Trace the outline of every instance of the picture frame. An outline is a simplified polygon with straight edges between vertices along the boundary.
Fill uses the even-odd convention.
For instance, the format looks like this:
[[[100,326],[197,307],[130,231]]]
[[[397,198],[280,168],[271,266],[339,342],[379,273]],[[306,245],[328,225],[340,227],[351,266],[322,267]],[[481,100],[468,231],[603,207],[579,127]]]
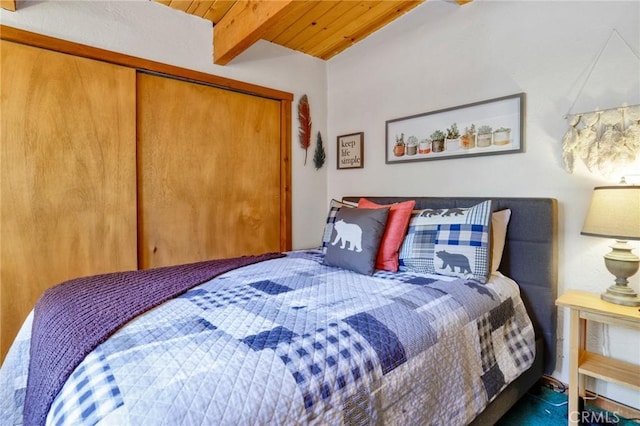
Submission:
[[[386,121],[385,132],[386,153],[385,158],[387,164],[481,156],[524,152],[525,110],[525,92],[516,94],[390,120]]]
[[[337,139],[337,169],[345,169],[364,168],[364,132],[359,132],[350,134],[338,136]]]

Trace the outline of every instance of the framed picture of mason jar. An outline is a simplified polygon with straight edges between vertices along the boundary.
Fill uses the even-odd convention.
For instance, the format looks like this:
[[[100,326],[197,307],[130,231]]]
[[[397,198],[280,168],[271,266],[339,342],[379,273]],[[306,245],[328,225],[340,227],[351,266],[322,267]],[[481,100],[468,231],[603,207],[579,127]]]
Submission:
[[[524,152],[524,142],[525,92],[492,99],[386,121],[386,164],[503,154]]]

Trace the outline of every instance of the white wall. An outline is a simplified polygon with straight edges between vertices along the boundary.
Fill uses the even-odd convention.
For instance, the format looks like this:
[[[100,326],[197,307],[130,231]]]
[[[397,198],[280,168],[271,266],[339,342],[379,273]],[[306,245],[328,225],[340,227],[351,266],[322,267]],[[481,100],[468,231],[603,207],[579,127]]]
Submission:
[[[475,1],[462,7],[452,3],[432,0],[427,2],[328,62],[328,111],[329,137],[333,142],[338,135],[362,131],[365,135],[365,164],[363,169],[341,170],[330,168],[328,178],[328,197],[338,198],[344,195],[466,195],[556,197],[559,202],[559,295],[569,289],[582,289],[600,293],[613,283],[613,278],[605,269],[602,256],[608,251],[609,240],[582,236],[580,232],[593,187],[611,182],[579,165],[573,175],[563,171],[561,140],[568,126],[563,117],[577,99],[574,113],[615,105],[640,103],[640,63],[626,46],[597,65],[592,78],[585,78],[614,28],[638,55],[640,48],[640,2],[584,1]],[[385,120],[456,106],[520,92],[527,93],[525,153],[402,164],[385,164]],[[608,352],[615,357],[637,363],[640,359],[640,340],[638,334],[624,329],[597,327],[590,336],[589,349]],[[559,312],[559,358],[554,376],[568,383],[568,315]],[[640,408],[640,394],[625,388],[604,383],[587,385],[612,399]],[[603,85],[597,80],[603,66],[609,78]],[[638,291],[640,274],[636,274],[631,285]],[[336,158],[335,143],[330,145],[329,158]],[[615,49],[615,38],[605,52]]]
[[[293,93],[292,116],[292,154],[293,248],[318,246],[326,213],[326,166],[316,172],[312,159],[316,143],[315,134],[320,130],[326,143],[326,134],[326,65],[324,61],[263,41],[259,42],[225,66],[213,65],[212,24],[206,20],[173,10],[158,3],[146,0],[106,1],[18,1],[18,11],[13,13],[0,8],[0,24],[181,67],[269,87]],[[298,100],[305,92],[308,96],[311,108],[314,135],[309,151],[307,165],[303,167],[304,151],[299,147],[297,109]]]

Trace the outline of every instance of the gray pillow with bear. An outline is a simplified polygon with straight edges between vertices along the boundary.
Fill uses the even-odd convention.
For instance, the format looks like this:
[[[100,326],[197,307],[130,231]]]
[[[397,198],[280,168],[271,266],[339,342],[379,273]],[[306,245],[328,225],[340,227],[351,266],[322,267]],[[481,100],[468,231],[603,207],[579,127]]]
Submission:
[[[324,264],[348,269],[363,274],[372,275],[374,271],[378,250],[385,228],[389,211],[389,208],[366,209],[362,208],[339,209],[337,214],[332,233],[325,255]]]

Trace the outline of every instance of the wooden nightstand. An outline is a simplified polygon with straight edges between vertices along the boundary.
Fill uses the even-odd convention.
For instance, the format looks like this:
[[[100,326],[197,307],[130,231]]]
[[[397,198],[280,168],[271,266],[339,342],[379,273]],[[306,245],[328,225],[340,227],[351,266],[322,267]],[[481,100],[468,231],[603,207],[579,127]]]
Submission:
[[[578,396],[585,397],[585,375],[630,387],[636,391],[640,391],[640,366],[586,351],[586,326],[587,320],[640,330],[640,312],[638,307],[632,307],[617,305],[601,300],[599,295],[582,291],[570,290],[556,300],[556,305],[570,308],[570,314],[569,411],[569,424],[578,424]]]

